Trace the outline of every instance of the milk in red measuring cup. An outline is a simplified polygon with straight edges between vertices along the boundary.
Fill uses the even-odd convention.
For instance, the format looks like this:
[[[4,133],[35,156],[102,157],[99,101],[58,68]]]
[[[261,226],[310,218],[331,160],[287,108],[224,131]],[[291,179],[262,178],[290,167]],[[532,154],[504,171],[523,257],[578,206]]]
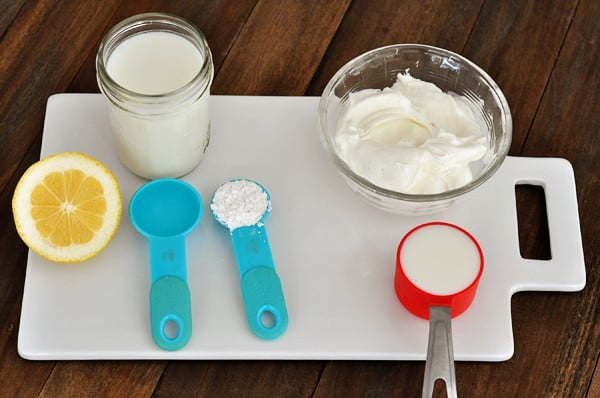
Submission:
[[[400,242],[397,253],[396,262],[395,287],[397,296],[403,305],[416,316],[430,320],[429,338],[423,389],[423,397],[428,397],[432,395],[434,383],[438,379],[444,379],[448,397],[457,397],[455,376],[451,326],[451,318],[462,314],[472,303],[483,271],[484,263],[483,253],[479,244],[471,234],[462,228],[453,224],[442,222],[433,222],[420,225],[409,231]]]

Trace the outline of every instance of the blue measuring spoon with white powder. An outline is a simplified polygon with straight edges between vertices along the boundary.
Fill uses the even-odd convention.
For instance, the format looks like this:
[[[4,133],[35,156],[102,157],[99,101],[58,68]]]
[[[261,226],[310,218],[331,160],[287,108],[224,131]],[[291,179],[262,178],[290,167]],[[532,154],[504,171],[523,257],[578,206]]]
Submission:
[[[211,198],[211,208],[214,218],[221,224],[229,229],[235,255],[241,280],[241,291],[249,326],[253,333],[262,339],[273,339],[278,337],[286,330],[288,323],[288,316],[281,282],[276,272],[264,222],[271,210],[271,197],[263,186],[254,181],[246,179],[237,179],[226,182],[217,189]]]

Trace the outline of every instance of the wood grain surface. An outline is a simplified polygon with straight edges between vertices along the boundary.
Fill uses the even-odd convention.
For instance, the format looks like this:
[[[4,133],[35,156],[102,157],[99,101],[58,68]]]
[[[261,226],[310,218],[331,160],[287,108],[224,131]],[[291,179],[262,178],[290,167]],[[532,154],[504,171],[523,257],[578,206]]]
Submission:
[[[205,33],[216,64],[213,94],[242,95],[318,96],[339,66],[367,50],[393,43],[425,43],[460,52],[486,70],[502,88],[512,109],[514,133],[510,156],[565,157],[574,166],[588,283],[583,291],[575,293],[518,293],[511,299],[516,354],[510,360],[497,363],[460,362],[455,365],[460,397],[600,397],[600,209],[600,106],[600,71],[600,0],[511,1],[507,0],[431,0],[427,1],[313,0],[179,0],[0,0],[0,397],[320,397],[420,397],[424,362],[354,361],[26,361],[16,353],[27,252],[14,227],[11,204],[14,187],[26,168],[39,158],[46,101],[51,94],[69,92],[98,92],[94,62],[99,42],[109,28],[126,17],[148,11],[170,12],[189,19]],[[525,187],[518,192],[521,253],[529,258],[551,256],[545,219],[543,192]],[[441,388],[437,388],[434,396],[445,396]]]

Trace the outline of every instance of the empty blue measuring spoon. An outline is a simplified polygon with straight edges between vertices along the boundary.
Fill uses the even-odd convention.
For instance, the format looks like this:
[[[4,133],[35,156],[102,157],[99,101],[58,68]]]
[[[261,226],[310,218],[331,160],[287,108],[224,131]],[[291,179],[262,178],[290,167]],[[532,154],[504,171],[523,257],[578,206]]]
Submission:
[[[152,338],[159,347],[165,350],[177,350],[186,345],[192,335],[192,326],[190,296],[187,280],[185,238],[198,224],[202,216],[203,206],[199,193],[188,183],[175,179],[158,179],[143,185],[133,196],[130,202],[130,218],[135,228],[149,240],[151,286],[149,296],[150,323]]]
[[[281,282],[276,272],[264,223],[271,209],[271,201],[270,196],[264,187],[254,181],[245,179],[237,179],[226,182],[217,189],[211,198],[211,208],[214,218],[221,224],[229,229],[235,255],[241,280],[241,291],[249,326],[253,333],[262,339],[273,339],[278,337],[286,330],[288,323],[288,316]]]

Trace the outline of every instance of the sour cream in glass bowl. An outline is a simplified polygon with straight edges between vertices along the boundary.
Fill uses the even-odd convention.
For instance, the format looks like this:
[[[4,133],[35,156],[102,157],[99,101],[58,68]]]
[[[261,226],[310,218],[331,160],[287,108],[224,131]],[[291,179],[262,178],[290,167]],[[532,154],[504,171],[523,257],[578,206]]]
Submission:
[[[343,66],[332,78],[324,90],[319,105],[319,120],[321,141],[327,153],[350,187],[374,206],[389,212],[406,215],[430,214],[447,208],[489,179],[501,165],[509,151],[512,135],[512,119],[508,104],[501,90],[488,74],[466,58],[447,50],[421,44],[399,44],[376,49],[360,55]]]

